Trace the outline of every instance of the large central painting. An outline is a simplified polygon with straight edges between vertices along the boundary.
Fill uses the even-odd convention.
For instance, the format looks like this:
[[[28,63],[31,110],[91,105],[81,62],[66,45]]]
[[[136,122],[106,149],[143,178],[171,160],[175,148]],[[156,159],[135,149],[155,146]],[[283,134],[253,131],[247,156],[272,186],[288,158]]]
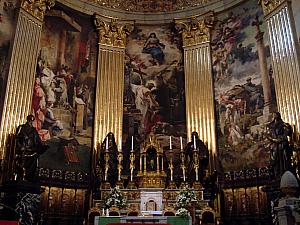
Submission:
[[[182,63],[183,57],[181,46],[182,46],[180,37],[171,27],[165,26],[158,27],[156,26],[141,26],[135,28],[129,39],[126,49],[125,81],[124,102],[124,114],[123,139],[126,143],[127,138],[133,136],[137,142],[141,142],[151,132],[155,133],[166,146],[169,146],[169,136],[173,136],[173,145],[179,144],[179,136],[186,136],[185,117],[184,77],[183,67]]]

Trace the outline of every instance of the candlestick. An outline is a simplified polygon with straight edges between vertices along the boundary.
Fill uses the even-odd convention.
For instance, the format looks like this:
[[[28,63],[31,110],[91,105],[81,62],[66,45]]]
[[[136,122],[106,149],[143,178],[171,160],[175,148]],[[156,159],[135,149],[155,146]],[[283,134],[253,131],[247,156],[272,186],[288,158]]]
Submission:
[[[132,135],[131,144],[131,150],[135,149],[134,148],[134,142],[133,137]]]
[[[193,138],[194,144],[194,149],[196,149],[196,139],[194,134]]]
[[[106,138],[106,150],[108,150],[108,135]]]
[[[171,135],[170,138],[170,149],[172,149],[172,144]]]
[[[181,135],[180,137],[180,142],[181,150],[183,150],[183,143]]]

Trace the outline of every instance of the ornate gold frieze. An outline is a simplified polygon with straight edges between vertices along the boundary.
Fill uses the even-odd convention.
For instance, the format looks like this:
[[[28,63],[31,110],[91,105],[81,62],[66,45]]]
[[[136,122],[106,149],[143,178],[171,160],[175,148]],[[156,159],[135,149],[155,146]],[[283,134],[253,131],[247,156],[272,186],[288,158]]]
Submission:
[[[89,0],[89,2],[94,2],[100,5],[101,6],[114,9],[118,9],[127,11],[136,12],[166,12],[178,10],[182,10],[188,8],[199,6],[206,4],[212,1],[213,0],[176,0],[178,1],[170,0],[159,1],[155,0]]]
[[[21,8],[22,8],[33,16],[42,21],[43,21],[46,11],[53,7],[55,3],[55,0],[22,0],[21,3]]]
[[[200,44],[205,43],[210,41],[211,37],[211,30],[213,26],[214,22],[214,16],[213,12],[206,13],[208,14],[182,19],[175,19],[176,27],[177,31],[182,34],[183,44],[184,47]]]
[[[287,0],[258,0],[258,4],[262,6],[264,14],[265,15],[267,15],[277,8],[277,7],[285,1]]]
[[[118,47],[125,48],[127,35],[133,30],[133,21],[127,21],[119,20],[115,18],[109,18],[103,17],[95,13],[94,18],[94,23],[98,32],[99,44],[107,46]],[[108,21],[106,20],[109,19]]]

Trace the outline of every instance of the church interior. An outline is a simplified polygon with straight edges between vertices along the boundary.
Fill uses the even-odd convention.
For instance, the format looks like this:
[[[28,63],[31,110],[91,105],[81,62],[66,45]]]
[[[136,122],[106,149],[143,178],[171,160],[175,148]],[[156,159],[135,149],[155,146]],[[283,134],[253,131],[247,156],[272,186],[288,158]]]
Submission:
[[[300,177],[300,0],[43,0],[0,0],[0,225],[123,225],[128,224],[213,225],[300,225],[299,181]]]

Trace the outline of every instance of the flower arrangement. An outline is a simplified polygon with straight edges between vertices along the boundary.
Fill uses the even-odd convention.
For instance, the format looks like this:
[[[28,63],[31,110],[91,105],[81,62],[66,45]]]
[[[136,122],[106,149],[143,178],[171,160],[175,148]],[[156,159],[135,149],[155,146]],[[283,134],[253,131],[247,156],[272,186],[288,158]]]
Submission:
[[[175,215],[181,217],[185,217],[183,218],[188,217],[190,216],[190,215],[189,211],[187,209],[183,208],[180,208],[177,210]]]
[[[117,186],[113,188],[112,188],[107,197],[105,200],[105,208],[109,208],[113,206],[120,208],[124,208],[126,205],[126,200],[123,196],[118,186]]]
[[[181,190],[178,196],[177,195],[176,203],[176,207],[180,209],[181,208],[187,208],[190,204],[192,201],[196,201],[198,200],[194,190],[189,188],[187,188],[182,190]]]

